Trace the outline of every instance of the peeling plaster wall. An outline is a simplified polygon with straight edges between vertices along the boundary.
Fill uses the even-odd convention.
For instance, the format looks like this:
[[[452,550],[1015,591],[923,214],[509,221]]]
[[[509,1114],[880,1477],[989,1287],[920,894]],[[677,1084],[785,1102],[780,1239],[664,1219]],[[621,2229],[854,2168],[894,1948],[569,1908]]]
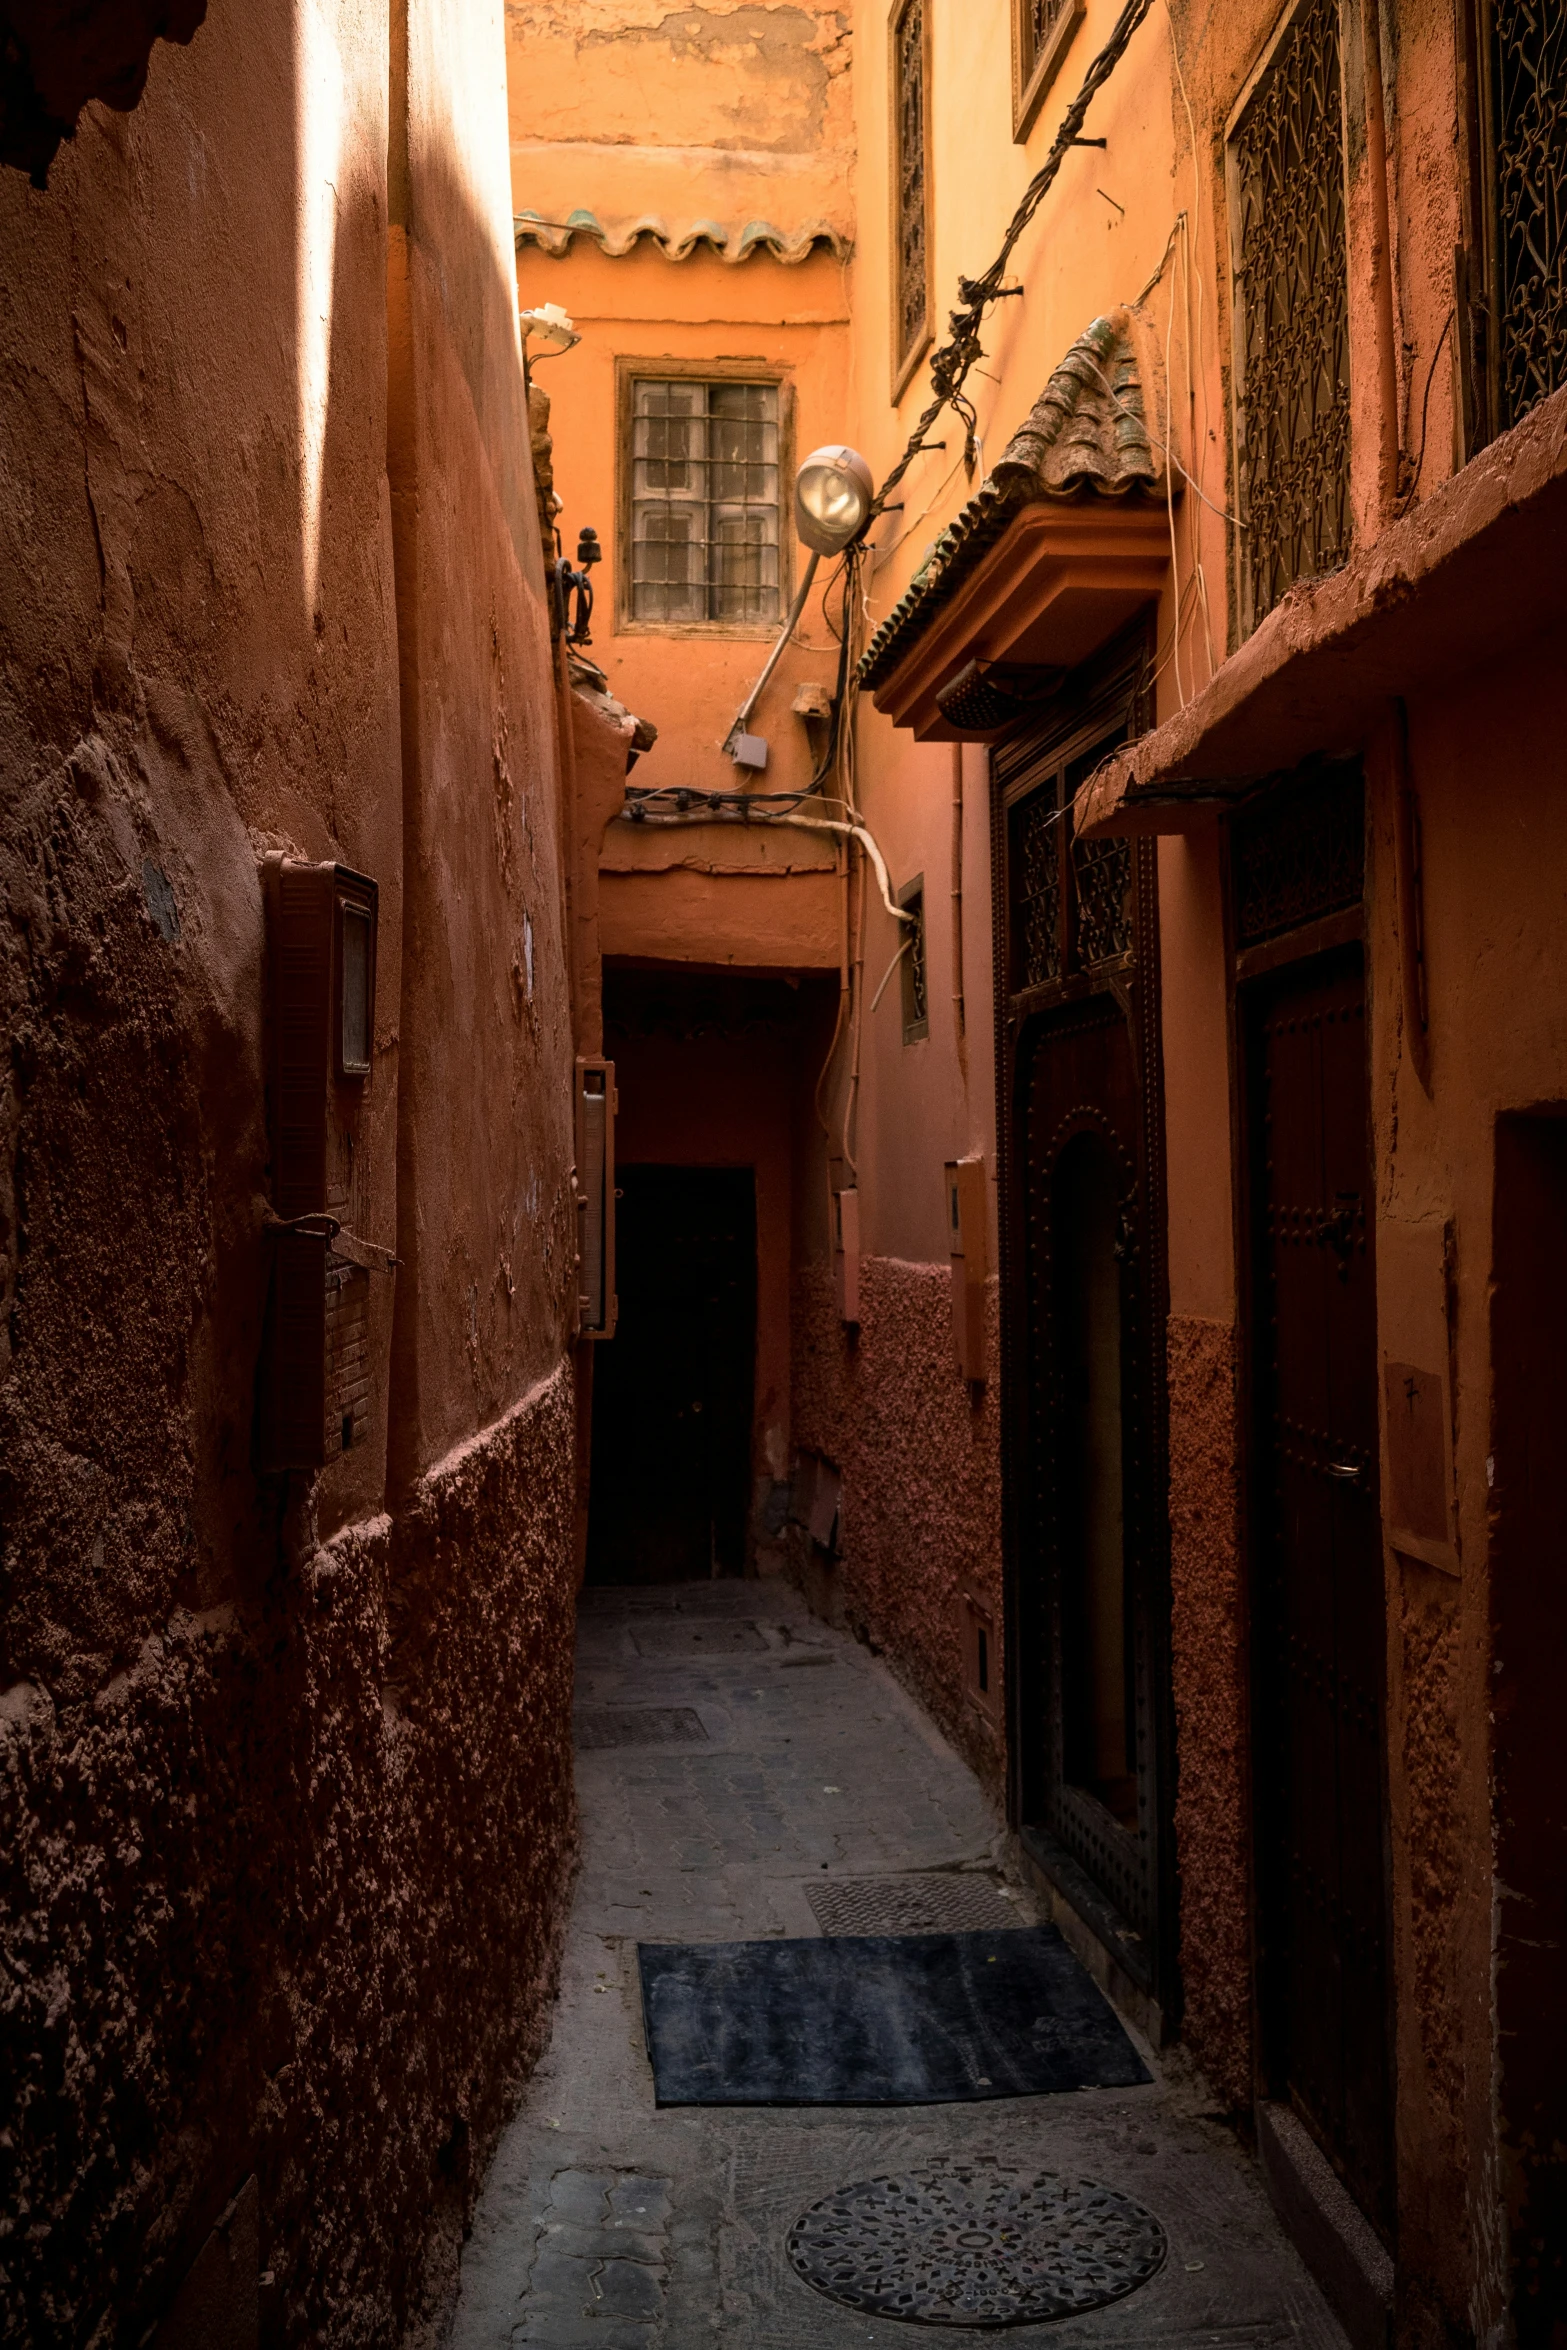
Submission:
[[[574,1397],[567,1348],[570,1026],[559,895],[558,751],[512,287],[500,13],[417,0],[402,67],[377,0],[269,0],[215,13],[186,50],[156,50],[143,103],[127,117],[90,107],[42,193],[0,170],[0,1916],[0,2340],[30,2345],[141,2342],[166,2314],[214,2222],[252,2174],[271,2340],[328,2344],[419,2338],[435,2328],[476,2179],[542,2028],[573,1841],[569,1732]],[[258,1475],[251,1445],[268,1267],[261,853],[347,862],[381,885],[374,1063],[362,1136],[368,1231],[406,1261],[372,1292],[370,1437],[314,1479]],[[389,88],[405,94],[400,305],[388,303]]]
[[[803,1265],[795,1284],[793,1400],[795,1448],[819,1453],[841,1472],[842,1492],[837,1556],[829,1567],[797,1544],[797,1561],[814,1606],[880,1649],[1000,1803],[1004,1766],[1000,1732],[972,1701],[966,1686],[963,1597],[968,1592],[990,1610],[994,1622],[993,1687],[1003,1686],[999,1420],[996,1377],[989,1378],[976,1405],[959,1371],[954,1348],[949,1268],[874,1257],[861,1260],[859,1333],[850,1337],[838,1315],[829,1268],[818,1261]],[[991,1286],[987,1358],[997,1363],[997,1294]]]
[[[849,180],[854,141],[850,74],[851,14],[832,7],[725,0],[716,6],[671,8],[661,0],[506,0],[507,41],[525,71],[515,75],[510,109],[515,207],[563,224],[572,210],[586,207],[608,226],[655,214],[679,234],[695,221],[715,218],[735,230],[764,217],[789,234],[819,218],[847,236],[853,227]]]

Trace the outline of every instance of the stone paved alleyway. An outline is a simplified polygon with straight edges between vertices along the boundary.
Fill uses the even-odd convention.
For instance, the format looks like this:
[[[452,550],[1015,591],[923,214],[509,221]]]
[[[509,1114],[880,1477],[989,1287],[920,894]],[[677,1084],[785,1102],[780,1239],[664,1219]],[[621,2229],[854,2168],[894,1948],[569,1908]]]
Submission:
[[[640,2017],[636,1941],[815,1935],[822,1930],[809,1896],[844,1880],[936,1872],[966,1875],[976,1899],[996,1899],[999,1823],[971,1776],[877,1659],[812,1618],[788,1588],[752,1582],[585,1595],[579,1658],[579,1777],[584,1851],[551,2047],[494,2161],[464,2258],[454,2350],[688,2350],[721,2340],[733,2350],[826,2350],[955,2338],[857,2314],[816,2294],[794,2275],[783,2248],[790,2223],[821,2194],[855,2180],[961,2153],[1086,2176],[1123,2189],[1158,2213],[1171,2247],[1164,2269],[1142,2290],[1094,2315],[1009,2332],[1020,2345],[1221,2345],[1223,2350],[1339,2349],[1344,2338],[1273,2219],[1254,2168],[1190,2083],[1147,2051],[1153,2087],[924,2109],[655,2109]],[[614,1734],[596,1715],[656,1711],[661,1744],[588,1743]],[[1030,1923],[1026,1897],[1013,1885],[1007,1897]]]

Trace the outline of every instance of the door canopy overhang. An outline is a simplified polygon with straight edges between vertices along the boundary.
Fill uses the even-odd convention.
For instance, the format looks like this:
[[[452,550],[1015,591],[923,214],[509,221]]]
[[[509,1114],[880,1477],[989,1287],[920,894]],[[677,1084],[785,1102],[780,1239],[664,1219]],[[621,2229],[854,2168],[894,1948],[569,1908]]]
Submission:
[[[1105,643],[1165,585],[1170,549],[1166,478],[1147,426],[1145,389],[1159,393],[1159,355],[1142,313],[1119,307],[1096,320],[1071,348],[989,477],[938,539],[908,590],[870,641],[857,674],[878,708],[922,741],[959,741],[993,734]],[[997,690],[988,698],[972,689],[989,677]]]

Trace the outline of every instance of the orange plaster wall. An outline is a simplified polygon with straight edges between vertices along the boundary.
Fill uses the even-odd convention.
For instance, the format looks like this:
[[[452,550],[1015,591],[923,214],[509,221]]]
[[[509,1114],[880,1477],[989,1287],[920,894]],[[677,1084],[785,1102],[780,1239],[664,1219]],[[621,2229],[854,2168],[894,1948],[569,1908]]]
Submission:
[[[943,1168],[946,1160],[981,1153],[989,1176],[990,1266],[995,1269],[995,1132],[988,758],[983,748],[963,747],[962,943],[963,1035],[959,1036],[955,995],[952,830],[955,746],[914,744],[863,704],[860,717],[863,767],[878,777],[870,820],[889,866],[894,893],[923,873],[929,1036],[906,1044],[903,1037],[901,971],[894,973],[873,1012],[870,1004],[901,942],[901,930],[881,904],[873,876],[867,876],[860,1100],[852,1153],[861,1168],[862,1245],[867,1253],[947,1268],[948,1242]]]
[[[844,271],[825,252],[791,267],[760,254],[734,267],[702,254],[670,263],[651,245],[612,260],[588,242],[557,261],[524,244],[516,259],[521,304],[550,300],[567,308],[583,338],[569,355],[539,363],[538,375],[551,391],[555,474],[563,548],[572,558],[584,523],[597,529],[606,557],[595,571],[594,651],[617,698],[660,728],[660,741],[637,767],[637,783],[707,790],[789,791],[805,785],[813,769],[812,747],[790,704],[802,683],[833,685],[838,651],[815,596],[750,725],[770,742],[769,767],[760,779],[736,768],[721,746],[777,635],[777,624],[674,634],[627,622],[620,609],[623,464],[617,419],[616,362],[747,361],[783,371],[788,389],[781,443],[780,579],[785,604],[798,586],[804,561],[787,512],[793,469],[788,456],[844,436],[847,403]]]
[[[761,9],[726,1],[671,13],[656,0],[507,0],[515,206],[563,223],[580,206],[619,226],[652,214],[678,233],[697,221],[718,221],[735,232],[762,218],[792,234],[814,220],[849,227],[853,127],[850,67],[852,36],[847,13],[836,7],[784,3]]]
[[[1371,765],[1373,864],[1373,1122],[1378,1188],[1378,1313],[1381,1354],[1448,1375],[1454,1574],[1388,1550],[1390,1799],[1393,1817],[1402,2255],[1422,2324],[1465,2309],[1499,2315],[1507,2288],[1498,2216],[1489,2203],[1493,2165],[1492,1879],[1489,1768],[1492,1719],[1487,1458],[1491,1442],[1490,1280],[1495,1121],[1503,1112],[1567,1102],[1567,989],[1557,948],[1567,891],[1567,849],[1557,788],[1564,699],[1552,637],[1521,645],[1515,668],[1463,681],[1410,713],[1409,775],[1421,812],[1431,1091],[1428,1096],[1410,1059],[1402,998],[1392,866],[1392,780],[1380,760]]]
[[[251,2178],[259,2241],[231,2338],[256,2340],[261,2269],[275,2338],[328,2345],[407,2339],[437,2319],[472,2194],[543,2015],[571,1834],[569,1593],[570,1371],[561,1363],[560,1279],[527,1226],[515,1241],[516,1301],[491,1308],[514,1193],[535,1174],[546,1208],[567,1175],[565,980],[552,889],[554,769],[538,586],[512,528],[528,485],[511,278],[499,17],[433,0],[407,7],[410,167],[389,208],[389,96],[400,80],[385,6],[266,0],[212,11],[187,48],[159,44],[135,111],[90,107],[41,191],[0,170],[0,1494],[0,1848],[6,1853],[10,2198],[52,2217],[6,2253],[7,2325],[27,2340],[154,2335],[221,2211]],[[364,870],[381,885],[373,1069],[363,1137],[369,1237],[398,1240],[403,1267],[371,1292],[372,1437],[317,1478],[263,1473],[252,1444],[269,1266],[260,855],[269,849]],[[511,950],[524,906],[536,923],[532,1008],[510,1000]],[[393,1314],[416,1322],[415,1377],[398,1383]],[[389,303],[388,214],[398,206],[409,247]],[[485,1291],[473,1353],[465,1278]],[[387,1411],[402,1416],[388,1491]]]
[[[410,880],[410,934],[402,997],[403,1053],[412,1056],[412,1107],[400,1137],[399,1283],[395,1348],[394,1477],[408,1480],[557,1363],[570,1325],[574,1236],[569,1122],[570,1008],[563,972],[558,726],[509,249],[503,96],[433,6],[413,20],[407,193],[392,234],[392,484],[403,645],[404,829]]]
[[[768,878],[731,874],[719,879],[705,873],[677,870],[663,873],[604,872],[600,879],[600,935],[603,953],[709,966],[777,970],[838,968],[841,884],[831,871]]]

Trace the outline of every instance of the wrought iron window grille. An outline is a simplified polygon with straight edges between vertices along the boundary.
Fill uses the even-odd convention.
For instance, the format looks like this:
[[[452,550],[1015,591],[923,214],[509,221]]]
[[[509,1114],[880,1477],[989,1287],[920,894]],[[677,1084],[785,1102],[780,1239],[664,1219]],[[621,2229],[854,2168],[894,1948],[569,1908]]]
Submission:
[[[1019,144],[1026,140],[1079,24],[1085,15],[1085,0],[1012,0],[1013,136]]]
[[[633,382],[630,421],[630,617],[637,622],[669,625],[771,623],[780,615],[779,444],[779,388],[776,383],[640,377]]]
[[[1281,36],[1230,137],[1230,168],[1236,301],[1236,453],[1245,528],[1239,553],[1241,620],[1249,633],[1292,584],[1339,569],[1349,555],[1349,363],[1344,151],[1338,0],[1305,0]]]
[[[1478,378],[1474,442],[1508,429],[1567,381],[1567,16],[1555,0],[1478,0],[1475,34],[1482,189],[1483,285],[1472,289],[1472,365]]]
[[[1359,762],[1314,764],[1289,779],[1272,779],[1231,818],[1231,862],[1236,944],[1243,950],[1360,903],[1364,889],[1365,851],[1364,787]]]
[[[898,893],[897,904],[915,919],[907,926],[908,938],[900,969],[903,1040],[905,1044],[922,1040],[929,1035],[926,934],[922,875]]]
[[[894,272],[893,397],[898,398],[929,338],[931,328],[930,251],[930,72],[927,0],[898,0],[891,23]]]

